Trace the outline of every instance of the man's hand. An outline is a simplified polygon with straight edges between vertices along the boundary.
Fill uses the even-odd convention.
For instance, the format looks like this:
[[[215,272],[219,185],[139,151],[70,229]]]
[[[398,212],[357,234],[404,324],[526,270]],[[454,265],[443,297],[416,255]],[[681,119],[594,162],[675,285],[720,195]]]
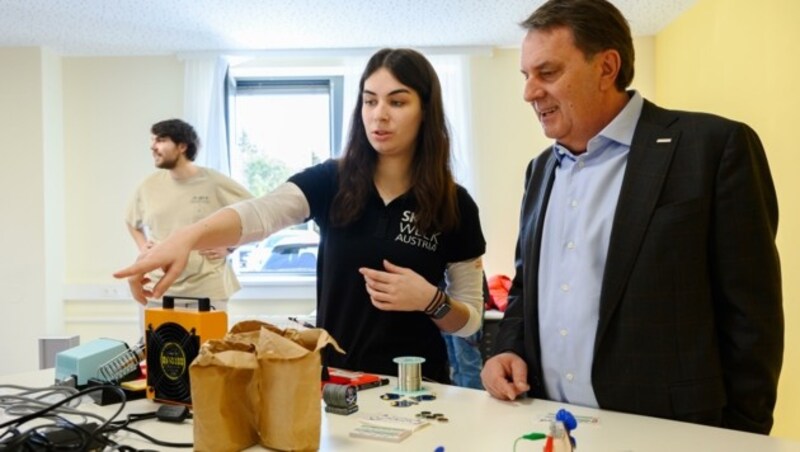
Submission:
[[[128,278],[128,280],[132,295],[139,303],[146,304],[148,299],[160,299],[173,282],[178,278],[186,266],[191,248],[191,241],[183,234],[174,234],[166,240],[141,253],[134,264],[114,273],[114,278]],[[150,291],[144,287],[150,282],[147,273],[159,268],[163,269],[164,275],[158,283]]]
[[[501,400],[515,400],[519,395],[528,391],[531,388],[527,382],[527,365],[523,359],[514,353],[506,352],[497,355],[487,360],[481,373],[482,384],[492,396]]]
[[[420,311],[424,310],[436,292],[437,288],[429,283],[421,276],[412,270],[407,268],[397,266],[384,259],[383,263],[385,271],[371,269],[362,267],[358,270],[364,277],[367,291],[370,296],[373,305],[379,309],[389,311]]]

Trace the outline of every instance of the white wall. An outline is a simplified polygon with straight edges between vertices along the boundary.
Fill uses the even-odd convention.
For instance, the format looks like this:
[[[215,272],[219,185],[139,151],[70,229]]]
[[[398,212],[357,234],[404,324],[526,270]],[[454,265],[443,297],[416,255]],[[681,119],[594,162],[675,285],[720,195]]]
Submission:
[[[141,179],[153,171],[149,127],[158,120],[181,116],[183,101],[183,66],[175,57],[131,57],[127,58],[64,58],[64,111],[66,159],[67,241],[67,265],[66,279],[67,283],[98,284],[113,282],[111,272],[135,259],[135,249],[123,221],[128,200]]]
[[[480,210],[482,224],[487,245],[484,265],[487,275],[502,273],[513,277],[514,267],[514,249],[517,235],[518,215],[522,194],[525,168],[531,158],[538,154],[547,144],[531,108],[522,99],[522,77],[519,71],[519,49],[501,49],[495,51],[491,57],[475,57],[472,61],[472,119],[475,148],[478,192],[475,197]]]
[[[136,250],[124,224],[124,214],[129,198],[140,181],[153,170],[150,146],[150,126],[159,120],[181,116],[183,105],[183,64],[172,56],[153,57],[101,58],[64,58],[64,114],[66,161],[65,167],[66,227],[66,283],[65,329],[68,334],[80,334],[82,343],[102,335],[129,341],[138,339],[137,304],[129,297],[126,284],[113,279],[111,273],[135,260]]]
[[[60,254],[57,249],[64,244],[52,242],[53,236],[46,234],[46,220],[60,221],[54,215],[46,214],[46,209],[52,206],[52,191],[44,179],[52,173],[46,169],[46,158],[58,159],[59,139],[52,140],[53,134],[58,132],[58,125],[46,124],[45,119],[51,119],[56,98],[60,97],[58,84],[51,81],[58,77],[59,65],[47,52],[37,48],[0,49],[0,134],[3,138],[2,155],[3,163],[0,167],[0,203],[4,211],[0,247],[3,257],[0,267],[0,306],[2,318],[0,327],[0,374],[20,368],[32,369],[38,366],[37,337],[46,334],[48,297],[59,280],[49,271],[58,268],[58,264],[46,266],[48,254],[57,259]],[[58,300],[48,300],[55,304]]]
[[[65,268],[65,198],[64,194],[65,180],[64,168],[63,87],[62,60],[50,50],[42,49],[42,147],[44,156],[42,169],[43,173],[44,231],[45,252],[44,257],[44,283],[46,306],[46,334],[57,334],[63,332],[63,314],[62,291]]]

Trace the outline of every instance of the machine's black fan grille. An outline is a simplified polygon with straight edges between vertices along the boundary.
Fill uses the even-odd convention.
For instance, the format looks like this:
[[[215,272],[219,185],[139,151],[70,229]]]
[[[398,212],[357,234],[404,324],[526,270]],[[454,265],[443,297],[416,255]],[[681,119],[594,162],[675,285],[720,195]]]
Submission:
[[[147,384],[154,392],[156,399],[191,404],[191,396],[189,372],[189,366],[199,352],[200,338],[196,335],[194,327],[189,331],[177,323],[168,322],[160,325],[154,330],[152,325],[148,325],[147,336]]]

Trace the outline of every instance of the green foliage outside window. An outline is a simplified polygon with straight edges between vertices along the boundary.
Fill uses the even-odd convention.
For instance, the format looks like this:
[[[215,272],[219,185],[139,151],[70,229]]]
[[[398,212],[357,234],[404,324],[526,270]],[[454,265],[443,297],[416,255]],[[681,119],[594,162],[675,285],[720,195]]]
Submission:
[[[266,150],[259,149],[255,144],[251,142],[246,132],[242,132],[238,144],[243,160],[245,176],[247,187],[254,196],[261,196],[271,191],[284,182],[293,174],[292,170],[282,161],[268,156]]]

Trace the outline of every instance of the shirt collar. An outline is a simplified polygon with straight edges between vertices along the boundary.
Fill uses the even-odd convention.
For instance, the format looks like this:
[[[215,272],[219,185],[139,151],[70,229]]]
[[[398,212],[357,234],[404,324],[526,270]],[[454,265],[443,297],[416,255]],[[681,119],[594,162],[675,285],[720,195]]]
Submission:
[[[633,135],[643,107],[643,98],[637,91],[633,90],[628,92],[630,97],[629,101],[616,117],[602,130],[597,135],[616,142],[625,146],[630,147]]]
[[[589,141],[589,145],[587,149],[587,154],[591,152],[593,148],[597,148],[597,145],[592,146],[592,142],[614,141],[629,148],[632,142],[632,138],[643,107],[643,99],[639,92],[635,90],[631,90],[627,92],[630,97],[628,102],[615,118],[594,137]],[[560,165],[564,157],[575,160],[575,156],[566,148],[555,142],[552,148],[558,163]],[[598,137],[602,139],[597,140]]]

